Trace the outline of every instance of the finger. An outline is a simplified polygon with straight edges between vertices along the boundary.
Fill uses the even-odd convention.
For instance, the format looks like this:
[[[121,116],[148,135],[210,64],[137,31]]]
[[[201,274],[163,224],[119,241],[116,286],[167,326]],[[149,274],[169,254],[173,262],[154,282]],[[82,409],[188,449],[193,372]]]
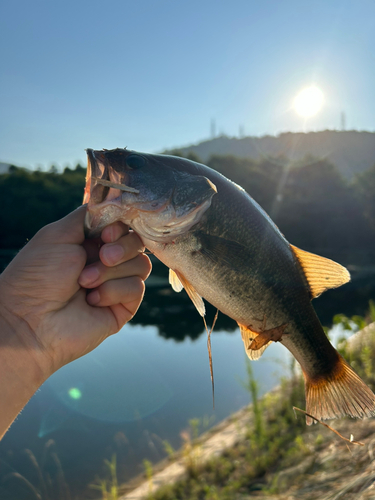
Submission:
[[[83,205],[69,214],[64,218],[46,226],[39,231],[36,236],[37,239],[42,238],[47,241],[51,241],[55,243],[73,243],[81,244],[84,240],[84,222],[86,211],[86,205]]]
[[[137,311],[142,301],[142,297],[134,301],[130,302],[125,305],[121,304],[117,304],[109,307],[115,317],[117,324],[117,330],[119,330],[129,321],[133,318]]]
[[[131,276],[131,277],[107,281],[87,295],[86,299],[89,304],[102,307],[109,306],[113,306],[117,304],[122,304],[125,306],[134,302],[141,301],[144,295],[145,285],[141,278],[136,276]]]
[[[87,253],[87,264],[99,261],[99,251],[101,247],[106,243],[114,242],[115,241],[129,232],[128,226],[127,226],[120,222],[116,222],[104,228],[101,234],[101,238],[97,238],[87,239],[83,242],[83,246]]]
[[[136,257],[117,266],[111,267],[106,266],[101,262],[96,262],[96,263],[86,267],[82,272],[77,282],[84,288],[95,288],[107,281],[114,279],[119,279],[134,276],[139,276],[142,280],[146,280],[150,273],[152,268],[149,258],[144,254],[138,254]]]
[[[118,221],[104,228],[101,234],[101,239],[102,239],[104,243],[111,243],[116,241],[126,234],[130,233],[129,232],[129,227],[121,222],[119,221]]]
[[[108,243],[102,246],[99,253],[100,259],[105,266],[115,266],[121,263],[136,257],[139,253],[143,252],[145,247],[136,233],[132,232],[122,237],[114,243]]]

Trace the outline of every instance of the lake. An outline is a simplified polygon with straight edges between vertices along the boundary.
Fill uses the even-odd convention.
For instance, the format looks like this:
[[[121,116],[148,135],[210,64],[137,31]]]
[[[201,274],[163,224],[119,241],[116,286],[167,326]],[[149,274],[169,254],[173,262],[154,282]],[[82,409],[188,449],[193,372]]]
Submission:
[[[212,336],[212,351],[215,386],[215,410],[213,405],[206,336],[201,319],[184,292],[177,294],[167,286],[164,270],[156,266],[155,273],[150,280],[144,301],[134,320],[88,355],[64,367],[50,378],[34,396],[0,443],[0,499],[20,500],[36,499],[31,487],[40,488],[40,476],[26,449],[32,450],[43,472],[44,481],[56,481],[62,469],[72,498],[93,498],[99,494],[87,486],[98,478],[108,475],[102,461],[116,453],[119,479],[122,483],[144,471],[143,460],[147,459],[154,463],[165,457],[165,440],[176,450],[183,443],[181,432],[188,429],[190,419],[200,419],[199,430],[204,431],[250,402],[250,397],[243,384],[247,377],[246,358],[239,330],[233,321],[221,314]],[[375,294],[375,272],[354,270],[354,279],[350,284],[325,294],[314,303],[323,324],[329,325],[334,313],[364,314],[369,300]],[[289,373],[290,359],[285,348],[275,343],[268,349],[259,361],[251,363],[262,394],[279,383],[280,377]],[[216,310],[208,306],[208,318],[211,322]]]

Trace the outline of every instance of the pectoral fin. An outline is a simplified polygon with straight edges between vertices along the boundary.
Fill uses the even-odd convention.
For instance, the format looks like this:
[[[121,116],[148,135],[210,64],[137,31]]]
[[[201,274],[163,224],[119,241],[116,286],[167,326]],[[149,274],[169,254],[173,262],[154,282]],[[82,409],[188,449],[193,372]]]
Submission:
[[[205,315],[205,307],[204,302],[202,298],[195,289],[190,283],[180,272],[176,271],[172,271],[172,273],[170,272],[170,282],[174,290],[174,284],[177,288],[176,292],[182,290],[178,288],[181,286],[184,288],[196,308],[201,316],[204,317]],[[171,274],[173,273],[177,277],[177,281],[172,274],[173,282],[171,280]]]
[[[302,250],[292,245],[290,246],[300,264],[304,272],[309,285],[312,298],[315,298],[328,289],[338,287],[350,281],[350,275],[347,269],[339,264],[331,260]]]
[[[169,269],[169,282],[175,292],[180,292],[184,289],[183,285],[175,272],[171,269]]]
[[[259,359],[267,347],[271,344],[272,340],[266,340],[262,337],[263,333],[259,334],[253,331],[249,328],[243,325],[238,324],[240,328],[242,339],[244,343],[245,352],[251,360],[255,360]],[[256,341],[258,337],[261,337],[261,341],[259,347],[255,349],[250,346]]]

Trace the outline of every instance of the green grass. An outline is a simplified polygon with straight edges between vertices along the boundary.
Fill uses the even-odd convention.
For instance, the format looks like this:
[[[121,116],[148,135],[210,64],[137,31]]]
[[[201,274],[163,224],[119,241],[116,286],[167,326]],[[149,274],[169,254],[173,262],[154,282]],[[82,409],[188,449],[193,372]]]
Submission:
[[[303,418],[296,419],[292,407],[304,405],[304,392],[303,381],[298,378],[283,381],[279,394],[272,393],[261,399],[258,398],[258,388],[249,363],[247,386],[252,397],[253,403],[250,410],[252,414],[251,422],[245,432],[245,439],[225,452],[221,457],[215,458],[203,464],[198,461],[191,462],[187,468],[187,478],[173,485],[162,488],[148,498],[155,500],[190,500],[203,499],[220,500],[233,499],[236,495],[262,489],[270,489],[271,485],[267,484],[266,475],[268,471],[272,469],[277,470],[277,464],[283,460],[287,463],[295,454],[303,455],[307,453],[307,448],[300,436],[306,426]]]

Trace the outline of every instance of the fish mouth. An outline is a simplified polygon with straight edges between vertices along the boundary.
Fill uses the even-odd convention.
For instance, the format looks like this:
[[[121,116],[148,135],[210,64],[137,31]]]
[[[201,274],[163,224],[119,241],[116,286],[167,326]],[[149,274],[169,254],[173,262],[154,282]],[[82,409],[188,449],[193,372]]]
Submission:
[[[105,205],[111,205],[113,217],[113,210],[121,210],[121,196],[123,191],[128,191],[137,195],[139,191],[126,185],[126,175],[123,171],[121,175],[110,166],[106,160],[105,155],[105,151],[95,151],[91,149],[86,150],[88,160],[86,180],[86,184],[84,192],[83,203],[87,205],[87,209],[84,224],[85,236],[91,238],[99,236],[103,228],[111,222],[106,217],[102,218],[102,210]]]
[[[92,204],[92,202],[98,203],[102,202],[105,198],[108,190],[103,189],[107,186],[103,186],[103,188],[96,189],[97,192],[94,192],[95,188],[98,184],[97,180],[110,181],[108,169],[105,164],[105,162],[98,162],[95,156],[95,152],[91,149],[86,149],[87,157],[87,165],[86,184],[84,194],[83,203]]]

